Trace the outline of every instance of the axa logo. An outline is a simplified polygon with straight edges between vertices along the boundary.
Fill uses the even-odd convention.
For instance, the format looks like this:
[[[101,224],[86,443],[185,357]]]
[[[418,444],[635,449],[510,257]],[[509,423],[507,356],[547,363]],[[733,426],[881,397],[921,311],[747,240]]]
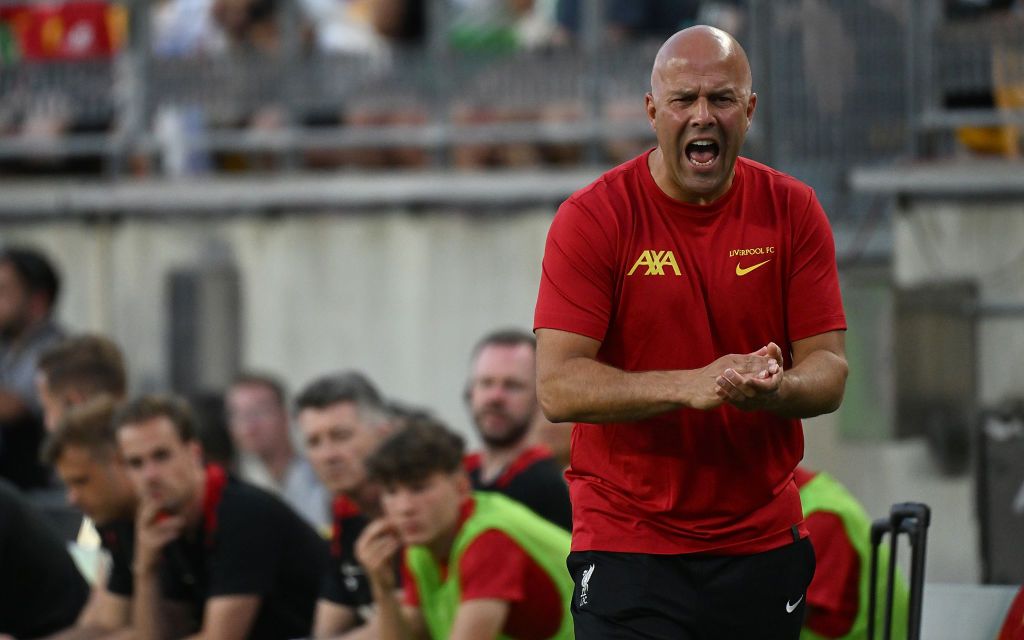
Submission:
[[[646,271],[641,275],[654,275],[661,276],[665,275],[665,268],[668,266],[677,277],[682,275],[675,257],[672,251],[668,250],[656,251],[658,250],[645,250],[636,261],[626,276],[631,276],[642,266],[646,266]]]

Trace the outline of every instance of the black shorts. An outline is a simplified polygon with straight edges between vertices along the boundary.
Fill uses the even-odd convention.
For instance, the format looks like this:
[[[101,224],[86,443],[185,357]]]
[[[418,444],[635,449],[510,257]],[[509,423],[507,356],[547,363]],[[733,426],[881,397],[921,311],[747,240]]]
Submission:
[[[799,636],[805,612],[805,594],[815,570],[814,552],[809,539],[805,538],[783,547],[759,554],[740,556],[688,555],[662,555],[587,551],[570,553],[566,563],[575,583],[571,608],[574,620],[576,638],[583,640],[748,640],[796,640]]]

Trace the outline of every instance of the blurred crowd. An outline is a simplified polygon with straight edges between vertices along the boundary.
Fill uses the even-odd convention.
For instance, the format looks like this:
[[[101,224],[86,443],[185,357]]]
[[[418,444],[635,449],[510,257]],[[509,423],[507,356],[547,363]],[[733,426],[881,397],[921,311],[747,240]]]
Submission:
[[[99,133],[130,130],[134,125],[102,96],[78,97],[72,89],[32,87],[32,65],[114,60],[134,37],[148,42],[153,68],[172,85],[177,67],[185,74],[209,74],[206,97],[194,102],[179,95],[162,102],[158,86],[153,111],[142,116],[160,148],[160,153],[133,158],[131,169],[138,173],[194,174],[213,170],[278,169],[281,161],[257,152],[182,149],[181,140],[212,131],[275,133],[293,125],[311,128],[417,126],[439,118],[456,126],[537,123],[557,124],[579,120],[588,112],[583,98],[511,100],[506,87],[492,87],[487,73],[458,81],[440,115],[429,90],[416,89],[414,64],[421,64],[424,49],[497,65],[510,54],[586,48],[588,39],[603,47],[662,40],[675,31],[698,22],[711,23],[737,34],[744,26],[740,0],[609,0],[597,17],[586,14],[598,5],[574,0],[212,0],[153,0],[147,25],[135,27],[126,5],[107,0],[69,0],[58,3],[13,5],[0,9],[0,63],[24,73],[12,75],[0,103],[0,136],[34,143],[29,159],[1,166],[9,172],[98,171],[103,158],[69,160],[44,144],[70,133]],[[509,142],[491,144],[485,141],[461,143],[451,151],[451,164],[460,168],[532,165],[580,161],[581,146]],[[422,147],[370,143],[363,148],[305,150],[298,161],[307,168],[422,166],[431,158]],[[642,95],[636,95],[627,106],[611,99],[602,108],[611,118],[643,120]],[[274,65],[275,60],[303,67],[308,89],[296,89],[305,96],[284,95],[282,87],[299,82],[294,71]],[[358,67],[329,67],[318,73],[322,59],[358,59]],[[97,86],[124,84],[97,71]],[[616,160],[634,154],[636,144],[615,150]],[[80,112],[83,102],[102,103],[86,115]],[[229,100],[219,101],[211,96],[234,90]],[[314,104],[306,99],[313,94],[323,94]]]

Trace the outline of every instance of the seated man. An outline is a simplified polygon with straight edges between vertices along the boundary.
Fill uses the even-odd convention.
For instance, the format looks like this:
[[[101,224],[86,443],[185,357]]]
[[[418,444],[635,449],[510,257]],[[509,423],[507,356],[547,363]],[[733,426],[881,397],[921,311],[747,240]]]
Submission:
[[[43,460],[55,467],[66,488],[68,502],[79,509],[95,523],[103,546],[110,555],[110,568],[106,581],[95,584],[88,604],[79,616],[73,628],[60,636],[64,640],[95,637],[129,627],[132,587],[131,564],[137,499],[124,467],[118,456],[112,421],[115,405],[109,396],[99,396],[91,401],[69,410],[58,422],[44,445]]]
[[[239,454],[238,472],[241,479],[278,495],[317,530],[325,530],[329,525],[327,492],[318,480],[309,462],[293,445],[284,385],[274,377],[266,374],[247,372],[236,377],[225,394],[225,406],[229,431],[235,449]]]
[[[569,610],[574,585],[564,566],[570,543],[569,533],[501,494],[471,492],[468,477],[462,466],[463,439],[436,423],[413,423],[387,440],[366,462],[370,478],[381,485],[384,516],[367,526],[356,545],[356,555],[366,570],[377,607],[382,639],[429,638],[436,640],[471,640],[510,638],[517,640],[572,639],[573,625]],[[396,596],[392,560],[403,544],[407,545],[404,558],[404,597],[401,606]]]
[[[42,352],[38,360],[35,381],[43,411],[44,422],[48,433],[53,431],[69,408],[82,404],[99,395],[107,395],[115,401],[120,401],[125,397],[127,385],[127,372],[123,356],[117,345],[106,337],[96,334],[83,334],[64,339]]]
[[[180,399],[150,394],[129,402],[116,413],[114,424],[119,448],[140,501],[136,524],[134,559],[133,627],[140,639],[171,637],[159,609],[163,598],[188,603],[199,631],[195,637],[222,640],[249,638],[294,638],[306,635],[311,627],[319,584],[326,557],[324,542],[314,530],[280,500],[266,492],[228,477],[220,466],[204,466],[190,410]]]
[[[806,523],[817,560],[815,574],[806,592],[807,612],[801,636],[801,640],[816,640],[820,638],[867,638],[871,554],[870,539],[871,520],[861,505],[844,487],[828,474],[811,472],[801,466],[794,470],[794,480],[799,490]],[[893,640],[903,640],[907,635],[908,591],[901,575],[897,572],[894,599],[892,635]],[[877,591],[876,634],[882,636],[888,569],[888,555],[884,546],[879,557],[879,573]]]
[[[499,492],[527,506],[540,516],[567,530],[572,528],[572,515],[567,484],[562,475],[562,469],[547,446],[536,442],[535,426],[540,423],[541,413],[536,390],[536,340],[532,334],[516,330],[492,332],[480,340],[474,349],[465,397],[476,429],[483,443],[482,451],[466,457],[465,462],[474,490]],[[566,433],[570,432],[570,425],[551,426]]]
[[[67,551],[63,542],[42,516],[36,512],[14,486],[0,478],[0,636],[7,634],[16,638],[34,638],[55,632],[72,624],[87,600],[88,587]]]
[[[334,496],[333,510],[334,516],[329,571],[325,574],[313,630],[314,638],[329,637],[346,632],[345,638],[377,638],[371,622],[373,601],[366,577],[354,554],[355,542],[369,521],[380,515],[379,488],[367,479],[363,462],[391,432],[392,426],[378,391],[368,379],[355,371],[323,376],[310,383],[295,400],[298,422],[305,441],[307,454],[320,479]]]

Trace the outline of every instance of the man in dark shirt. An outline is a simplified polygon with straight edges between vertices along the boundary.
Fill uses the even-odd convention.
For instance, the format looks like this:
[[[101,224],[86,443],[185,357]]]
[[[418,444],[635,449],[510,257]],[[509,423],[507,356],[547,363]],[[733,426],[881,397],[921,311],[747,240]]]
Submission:
[[[313,529],[277,498],[261,490],[228,477],[220,466],[203,466],[202,453],[188,406],[178,398],[150,395],[131,401],[119,411],[114,421],[119,448],[141,502],[135,524],[133,625],[139,639],[170,637],[166,619],[160,612],[162,598],[189,603],[199,627],[195,638],[226,640],[246,638],[278,639],[305,636],[311,627],[322,569],[326,561],[324,543]]]
[[[295,400],[297,418],[310,462],[320,479],[334,497],[330,565],[324,579],[313,631],[314,637],[330,637],[345,632],[345,638],[376,637],[373,624],[373,599],[366,576],[354,553],[355,543],[369,521],[380,514],[379,488],[367,480],[364,461],[392,431],[391,420],[379,393],[367,378],[356,372],[344,372],[318,378],[305,387]]]
[[[39,461],[39,451],[44,435],[39,402],[35,386],[36,364],[40,352],[60,339],[63,333],[53,320],[52,315],[59,291],[59,279],[55,270],[48,260],[36,250],[22,247],[8,247],[0,251],[0,475],[23,489],[45,488],[50,479],[50,473]]]
[[[0,581],[0,634],[8,634],[17,638],[35,638],[55,632],[73,623],[88,597],[88,586],[74,564],[59,536],[50,527],[40,514],[34,511],[14,486],[0,478]]]
[[[43,448],[43,459],[54,466],[66,489],[68,503],[79,509],[95,523],[103,546],[111,556],[111,563],[105,579],[94,587],[88,604],[75,622],[74,628],[61,635],[62,640],[94,637],[127,628],[130,622],[131,571],[133,531],[137,500],[124,466],[119,459],[111,422],[116,404],[111,397],[102,395],[66,411],[57,421]]]
[[[525,505],[541,516],[567,530],[571,528],[572,517],[567,486],[562,476],[560,467],[546,447],[534,441],[532,429],[540,417],[535,374],[536,343],[533,334],[515,330],[505,330],[492,333],[481,339],[474,349],[466,397],[475,427],[485,447],[479,452],[466,457],[466,466],[474,489],[500,492]]]

